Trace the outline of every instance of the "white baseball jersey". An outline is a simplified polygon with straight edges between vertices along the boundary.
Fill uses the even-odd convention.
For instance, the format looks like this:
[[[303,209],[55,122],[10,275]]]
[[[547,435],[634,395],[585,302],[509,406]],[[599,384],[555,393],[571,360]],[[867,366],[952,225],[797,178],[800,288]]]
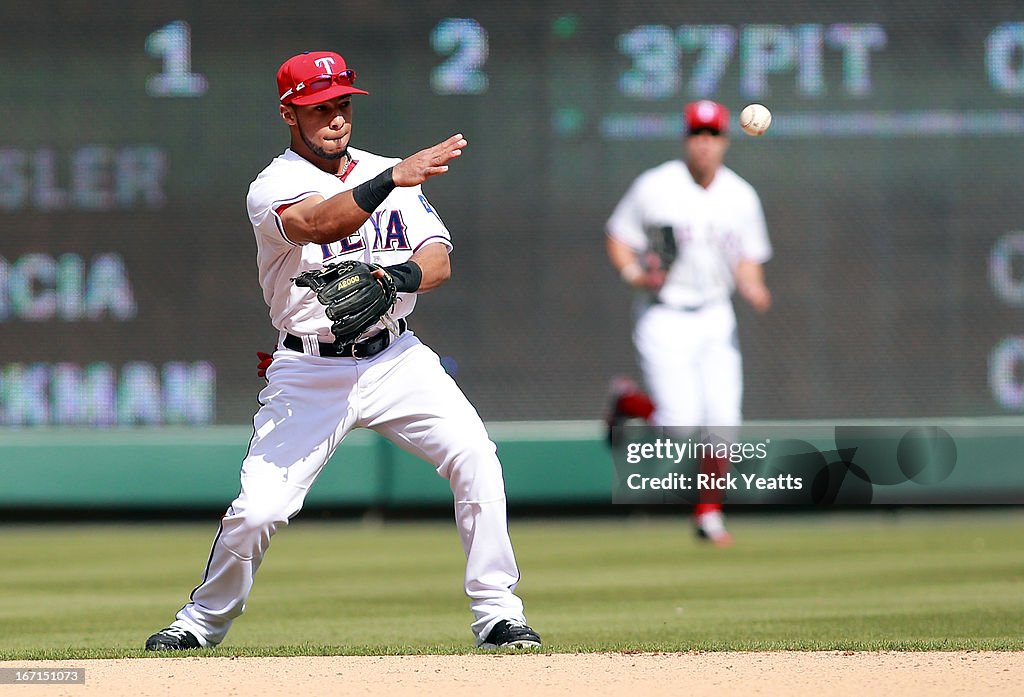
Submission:
[[[358,260],[387,266],[407,261],[418,248],[437,241],[451,249],[450,233],[423,194],[420,186],[395,188],[357,232],[343,240],[325,245],[297,244],[287,238],[280,216],[287,207],[315,194],[328,198],[369,180],[399,161],[349,147],[350,163],[340,175],[327,173],[289,149],[272,161],[251,184],[247,198],[247,209],[256,236],[259,277],[272,322],[278,330],[300,336],[317,335],[320,342],[334,342],[330,321],[312,291],[295,285],[292,279],[305,270],[318,268],[329,261]],[[411,313],[416,301],[416,293],[400,293],[390,316],[394,321]],[[374,333],[384,326],[380,323],[366,332]]]
[[[607,223],[607,233],[640,253],[646,251],[649,245],[647,230],[672,226],[679,256],[669,269],[665,283],[658,295],[658,300],[671,307],[697,307],[727,299],[734,289],[733,269],[741,259],[764,263],[772,253],[760,200],[752,186],[727,167],[721,165],[707,190],[695,182],[685,163],[677,158],[640,174],[619,203]]]

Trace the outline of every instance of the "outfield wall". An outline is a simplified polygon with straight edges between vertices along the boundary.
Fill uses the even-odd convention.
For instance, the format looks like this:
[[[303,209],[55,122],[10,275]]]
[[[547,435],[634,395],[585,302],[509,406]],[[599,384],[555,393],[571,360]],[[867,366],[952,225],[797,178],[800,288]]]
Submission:
[[[199,428],[148,428],[96,430],[56,429],[0,430],[0,506],[106,507],[183,506],[203,507],[227,504],[238,491],[239,466],[253,432],[248,427],[218,426]],[[597,422],[520,423],[491,424],[490,431],[502,459],[509,498],[524,503],[610,503],[611,457]],[[368,430],[351,432],[327,465],[307,499],[307,505],[396,507],[444,504],[451,500],[447,484],[430,466]]]
[[[0,507],[98,508],[183,507],[202,508],[223,506],[237,494],[239,466],[252,433],[248,427],[215,426],[202,428],[0,429]],[[610,505],[615,471],[600,421],[564,421],[560,422],[501,422],[488,425],[503,464],[509,501],[518,505]],[[942,422],[954,435],[957,465],[945,480],[925,486],[910,482],[875,489],[873,503],[1024,503],[1024,422],[1018,419],[968,419]],[[393,508],[447,505],[451,498],[446,484],[428,465],[368,430],[352,432],[325,468],[307,500],[307,506]],[[797,423],[806,431],[809,423],[828,433],[831,426],[825,422],[752,422],[763,430],[783,432]],[[820,438],[814,445],[828,454],[828,438]]]

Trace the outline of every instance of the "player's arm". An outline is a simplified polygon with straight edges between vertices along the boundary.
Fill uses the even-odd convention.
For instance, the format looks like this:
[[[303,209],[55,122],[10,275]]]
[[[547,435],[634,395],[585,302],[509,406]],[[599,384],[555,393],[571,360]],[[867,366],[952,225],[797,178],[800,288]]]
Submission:
[[[420,151],[381,173],[374,178],[349,190],[327,198],[314,194],[283,210],[280,215],[288,239],[297,244],[326,244],[343,239],[357,231],[394,188],[420,185],[429,178],[448,171],[448,162],[460,156],[467,142],[461,134],[457,134],[436,145]]]
[[[748,259],[741,259],[735,269],[734,274],[737,291],[757,312],[764,313],[770,309],[772,301],[771,294],[765,283],[763,266],[759,263]]]
[[[449,280],[451,273],[451,269],[448,246],[441,243],[433,243],[420,248],[409,260],[418,265],[421,271],[422,276],[417,292],[421,293],[429,291],[439,287]]]
[[[448,247],[441,243],[433,243],[423,247],[412,255],[408,261],[398,264],[384,267],[392,277],[398,291],[422,293],[432,290],[440,286],[450,278],[451,271]],[[383,270],[373,274],[377,277],[383,277]]]
[[[394,280],[394,284],[400,293],[425,293],[433,290],[452,277],[452,262],[449,258],[447,248],[438,242],[427,246],[402,263],[384,267]],[[381,277],[384,272],[374,273],[377,277]]]
[[[610,235],[606,235],[606,250],[610,261],[619,274],[626,283],[636,288],[653,289],[660,288],[665,279],[665,272],[660,269],[650,270],[648,266],[642,263],[639,254],[628,245]]]

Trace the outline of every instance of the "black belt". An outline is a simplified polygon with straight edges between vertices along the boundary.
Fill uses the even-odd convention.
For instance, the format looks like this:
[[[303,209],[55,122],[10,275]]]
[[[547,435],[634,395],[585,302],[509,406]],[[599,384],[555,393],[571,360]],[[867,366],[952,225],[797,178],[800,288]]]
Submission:
[[[339,346],[335,343],[327,343],[319,342],[319,355],[325,357],[367,358],[378,354],[385,350],[392,343],[392,335],[389,330],[384,329],[373,336],[361,342],[351,343]],[[294,351],[304,353],[304,342],[300,337],[287,333],[283,342],[284,347]],[[399,335],[407,330],[407,321],[403,318],[397,321]]]
[[[708,306],[710,303],[706,302],[696,305],[673,305],[663,301],[658,298],[653,298],[651,305],[660,305],[677,311],[688,312],[695,312]]]

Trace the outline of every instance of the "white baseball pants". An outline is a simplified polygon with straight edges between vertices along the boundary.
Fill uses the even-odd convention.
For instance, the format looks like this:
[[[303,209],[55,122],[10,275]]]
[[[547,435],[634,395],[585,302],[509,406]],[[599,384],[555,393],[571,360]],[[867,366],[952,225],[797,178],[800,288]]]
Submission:
[[[177,613],[175,624],[191,631],[209,646],[222,642],[234,619],[243,613],[255,576],[274,533],[300,511],[307,492],[344,437],[355,427],[371,428],[399,446],[435,465],[438,474],[448,480],[454,497],[456,523],[467,559],[465,586],[474,618],[472,629],[479,644],[499,619],[525,620],[522,601],[513,593],[520,577],[507,529],[505,492],[501,466],[480,417],[453,380],[445,373],[436,354],[407,331],[382,353],[367,359],[325,358],[279,349],[267,373],[269,383],[260,394],[261,407],[254,417],[254,435],[241,468],[241,491],[224,516],[202,582],[193,592],[189,603]]]
[[[654,304],[642,309],[637,318],[633,337],[645,383],[657,409],[650,419],[654,425],[666,427],[737,426],[741,423],[742,381],[742,362],[738,343],[735,317],[731,302],[725,301],[707,305],[694,311],[677,310],[661,304]]]

